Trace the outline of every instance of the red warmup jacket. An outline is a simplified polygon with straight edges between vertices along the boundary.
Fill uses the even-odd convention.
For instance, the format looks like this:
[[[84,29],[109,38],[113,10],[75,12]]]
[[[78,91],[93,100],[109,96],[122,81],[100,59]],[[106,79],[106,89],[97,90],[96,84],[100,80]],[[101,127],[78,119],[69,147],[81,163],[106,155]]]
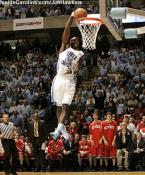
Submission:
[[[61,153],[61,152],[63,148],[63,144],[62,140],[58,139],[60,140],[54,141],[55,140],[50,140],[48,144],[48,152],[50,155],[54,155],[55,154],[56,155],[60,153]]]
[[[88,155],[91,151],[91,142],[87,140],[85,141],[87,142],[84,142],[80,141],[79,144],[79,154],[80,152],[81,151],[87,151],[89,153],[87,153]]]

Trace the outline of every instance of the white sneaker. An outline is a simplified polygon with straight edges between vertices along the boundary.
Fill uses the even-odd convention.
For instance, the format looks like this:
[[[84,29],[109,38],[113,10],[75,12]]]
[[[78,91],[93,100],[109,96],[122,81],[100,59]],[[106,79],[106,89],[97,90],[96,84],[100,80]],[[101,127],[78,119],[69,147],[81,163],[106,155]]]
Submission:
[[[51,132],[50,135],[54,140],[57,140],[60,135],[60,132],[54,131],[55,132]]]
[[[62,132],[62,135],[66,141],[68,141],[70,137],[70,136],[66,130],[67,129],[64,129],[60,132]]]

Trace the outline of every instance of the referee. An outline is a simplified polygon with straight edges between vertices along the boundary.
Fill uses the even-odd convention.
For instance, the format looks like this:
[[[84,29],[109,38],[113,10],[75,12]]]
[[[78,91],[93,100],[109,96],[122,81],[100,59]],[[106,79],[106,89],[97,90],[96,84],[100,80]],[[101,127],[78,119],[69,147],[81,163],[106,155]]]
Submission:
[[[17,150],[14,138],[16,133],[16,129],[13,123],[11,122],[9,122],[9,117],[7,113],[4,113],[2,116],[3,121],[2,122],[1,124],[0,122],[0,139],[2,140],[2,144],[5,152],[5,159],[4,166],[5,174],[7,175],[14,174],[12,175],[17,175],[16,171],[17,165]]]

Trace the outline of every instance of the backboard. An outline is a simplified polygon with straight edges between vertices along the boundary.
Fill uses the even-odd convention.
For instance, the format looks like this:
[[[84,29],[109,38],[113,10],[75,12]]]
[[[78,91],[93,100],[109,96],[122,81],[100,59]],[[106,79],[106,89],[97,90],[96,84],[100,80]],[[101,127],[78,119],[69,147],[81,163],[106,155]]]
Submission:
[[[110,16],[110,11],[112,7],[119,7],[119,0],[99,0],[99,10],[100,16],[103,22],[114,37],[116,40],[121,41],[122,39],[122,29],[121,31],[122,25],[122,21],[120,20],[116,20],[112,19],[111,14]]]

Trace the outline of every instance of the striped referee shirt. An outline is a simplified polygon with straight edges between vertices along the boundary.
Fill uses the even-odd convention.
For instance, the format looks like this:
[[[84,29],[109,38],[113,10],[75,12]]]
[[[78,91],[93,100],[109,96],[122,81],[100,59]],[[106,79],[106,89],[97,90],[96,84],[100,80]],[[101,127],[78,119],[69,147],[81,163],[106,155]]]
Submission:
[[[13,123],[11,122],[6,123],[8,124],[2,123],[0,123],[0,130],[1,134],[5,135],[4,136],[3,139],[14,139],[14,131],[15,127]]]

